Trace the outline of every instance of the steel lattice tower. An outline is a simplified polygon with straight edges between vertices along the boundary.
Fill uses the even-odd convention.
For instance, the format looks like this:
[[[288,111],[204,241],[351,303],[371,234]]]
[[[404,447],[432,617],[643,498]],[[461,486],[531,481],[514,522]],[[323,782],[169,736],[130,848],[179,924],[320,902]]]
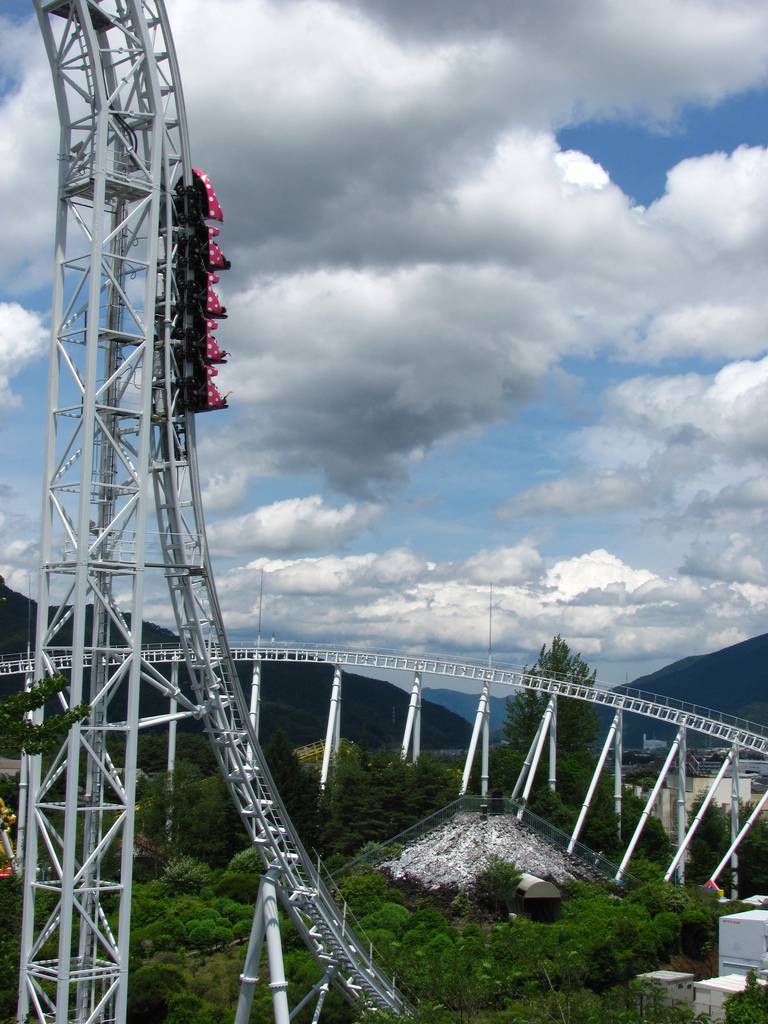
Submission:
[[[226,640],[207,551],[195,450],[194,412],[224,405],[209,379],[221,353],[187,301],[200,248],[194,207],[206,199],[191,165],[178,69],[163,0],[34,0],[51,66],[61,126],[35,675],[39,678],[68,663],[71,683],[60,699],[66,708],[86,701],[92,710],[43,770],[41,757],[29,757],[19,1020],[70,1022],[125,1021],[130,922],[138,729],[170,721],[171,715],[145,714],[145,695],[152,690],[173,703],[174,717],[193,716],[202,722],[249,837],[261,853],[264,875],[246,962],[236,1020],[247,1022],[262,946],[267,943],[276,1021],[289,1020],[276,908],[279,901],[322,969],[311,994],[321,1003],[330,983],[350,999],[402,1011],[404,1000],[355,936],[297,837],[263,760]],[[176,686],[141,654],[145,592],[155,595],[166,580],[191,685]]]

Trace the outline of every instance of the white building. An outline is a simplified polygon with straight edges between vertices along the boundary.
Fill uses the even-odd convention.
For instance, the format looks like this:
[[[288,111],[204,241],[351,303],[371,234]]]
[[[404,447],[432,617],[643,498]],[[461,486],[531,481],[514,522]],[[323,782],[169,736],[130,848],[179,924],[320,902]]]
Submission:
[[[768,970],[768,910],[758,909],[735,914],[725,915],[719,919],[719,975],[739,974],[745,977],[750,969],[759,972]]]
[[[746,986],[746,974],[730,974],[704,980],[694,984],[694,994],[693,1011],[695,1015],[702,1014],[708,1014],[712,1021],[721,1021],[725,1019],[725,1001],[735,993],[743,991]],[[764,980],[759,980],[759,984],[765,984]]]

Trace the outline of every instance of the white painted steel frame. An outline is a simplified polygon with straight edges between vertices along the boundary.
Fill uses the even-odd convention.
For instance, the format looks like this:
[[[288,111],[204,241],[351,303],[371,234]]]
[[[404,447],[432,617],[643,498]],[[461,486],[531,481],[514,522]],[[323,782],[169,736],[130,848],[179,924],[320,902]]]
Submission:
[[[417,762],[420,756],[421,744],[422,680],[421,672],[417,669],[414,674],[401,750],[401,755],[405,761],[411,751],[411,759],[413,763]]]
[[[41,569],[36,674],[51,672],[62,659],[72,676],[66,702],[90,701],[92,713],[71,735],[41,779],[40,758],[31,759],[19,1020],[96,1022],[125,1020],[133,838],[136,745],[139,726],[174,721],[176,713],[139,720],[139,683],[149,684],[203,723],[237,809],[275,884],[275,893],[326,977],[349,999],[400,1012],[407,1004],[351,929],[297,838],[264,762],[226,643],[205,540],[193,417],[181,409],[179,383],[185,370],[172,343],[175,301],[173,184],[192,181],[178,70],[162,0],[37,0],[37,9],[53,73],[62,127]],[[167,578],[191,689],[174,687],[142,653],[143,584],[150,568]],[[147,506],[153,490],[160,534],[159,554],[145,550]],[[123,764],[116,766],[105,737],[119,732],[124,737]],[[55,910],[41,918],[35,900],[39,891],[55,892]],[[111,930],[103,899],[108,894],[119,899],[118,925]],[[88,599],[94,604],[93,630],[85,628]],[[124,711],[112,703],[121,686],[126,693]],[[72,643],[56,634],[71,622]],[[73,254],[72,231],[86,240]],[[52,601],[56,610],[49,625],[44,612]],[[106,858],[119,847],[118,868]],[[66,275],[80,275],[70,287]]]
[[[461,780],[459,794],[464,795],[467,790],[479,740],[482,744],[481,755],[481,796],[486,797],[488,788],[489,737],[490,691],[488,683],[484,683],[482,688]]]
[[[67,650],[71,658],[70,681],[63,706],[91,703],[90,716],[75,727],[42,776],[41,757],[29,758],[19,1017],[63,1021],[124,1020],[126,1005],[139,697],[142,676],[141,647],[155,331],[154,321],[161,198],[162,100],[145,6],[138,0],[116,0],[98,7],[83,0],[56,3],[37,0],[35,5],[53,75],[61,128],[50,364],[35,669],[37,678],[51,672],[57,652]],[[105,904],[115,899],[117,912],[111,925]],[[120,724],[114,723],[114,708],[122,703]],[[119,733],[122,751],[111,741]]]

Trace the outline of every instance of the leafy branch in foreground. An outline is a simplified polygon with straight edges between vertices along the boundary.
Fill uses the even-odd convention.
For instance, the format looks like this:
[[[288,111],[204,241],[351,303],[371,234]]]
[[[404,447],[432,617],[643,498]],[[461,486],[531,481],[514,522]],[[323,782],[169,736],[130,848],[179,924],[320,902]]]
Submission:
[[[10,695],[0,699],[0,741],[5,751],[24,751],[31,755],[49,752],[59,744],[72,726],[87,716],[90,710],[90,705],[81,704],[59,714],[49,715],[42,723],[35,723],[28,717],[30,713],[44,706],[50,698],[64,690],[69,682],[63,674],[57,674],[34,683],[28,690]]]

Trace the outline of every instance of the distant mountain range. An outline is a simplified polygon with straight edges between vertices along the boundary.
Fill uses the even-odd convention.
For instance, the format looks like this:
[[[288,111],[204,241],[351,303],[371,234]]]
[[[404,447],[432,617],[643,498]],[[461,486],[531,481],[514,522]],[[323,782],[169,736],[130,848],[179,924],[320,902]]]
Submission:
[[[768,634],[763,634],[709,654],[692,656],[679,660],[652,673],[635,679],[629,687],[695,704],[747,719],[761,725],[768,725]],[[648,722],[645,730],[650,737],[667,739],[673,730],[669,727]],[[636,719],[629,741],[637,739],[635,733],[641,732]]]
[[[470,724],[474,724],[480,695],[480,691],[473,694],[441,688],[423,687],[422,693],[424,698],[451,710]],[[492,697],[490,699],[490,728],[493,743],[499,741],[503,735],[502,729],[506,716],[507,697]]]
[[[312,666],[267,662],[263,665],[260,735],[264,741],[278,728],[282,728],[296,746],[325,738],[333,669],[330,665]],[[385,681],[344,672],[342,691],[342,735],[347,739],[374,747],[396,748],[401,745],[410,695],[399,687]],[[423,703],[421,740],[423,749],[463,749],[467,746],[471,730],[464,718],[438,703],[425,699]],[[5,602],[0,608],[0,655],[26,651],[30,602],[25,597],[0,584],[0,596]],[[143,635],[146,644],[165,644],[177,642],[175,634],[161,626],[145,621]],[[149,691],[143,699],[143,714],[162,713],[165,709],[165,702],[156,691]],[[246,694],[250,689],[252,666],[242,662],[237,664],[238,673]],[[18,689],[20,677],[0,676],[0,696]],[[31,601],[31,620],[33,633],[37,606]]]

